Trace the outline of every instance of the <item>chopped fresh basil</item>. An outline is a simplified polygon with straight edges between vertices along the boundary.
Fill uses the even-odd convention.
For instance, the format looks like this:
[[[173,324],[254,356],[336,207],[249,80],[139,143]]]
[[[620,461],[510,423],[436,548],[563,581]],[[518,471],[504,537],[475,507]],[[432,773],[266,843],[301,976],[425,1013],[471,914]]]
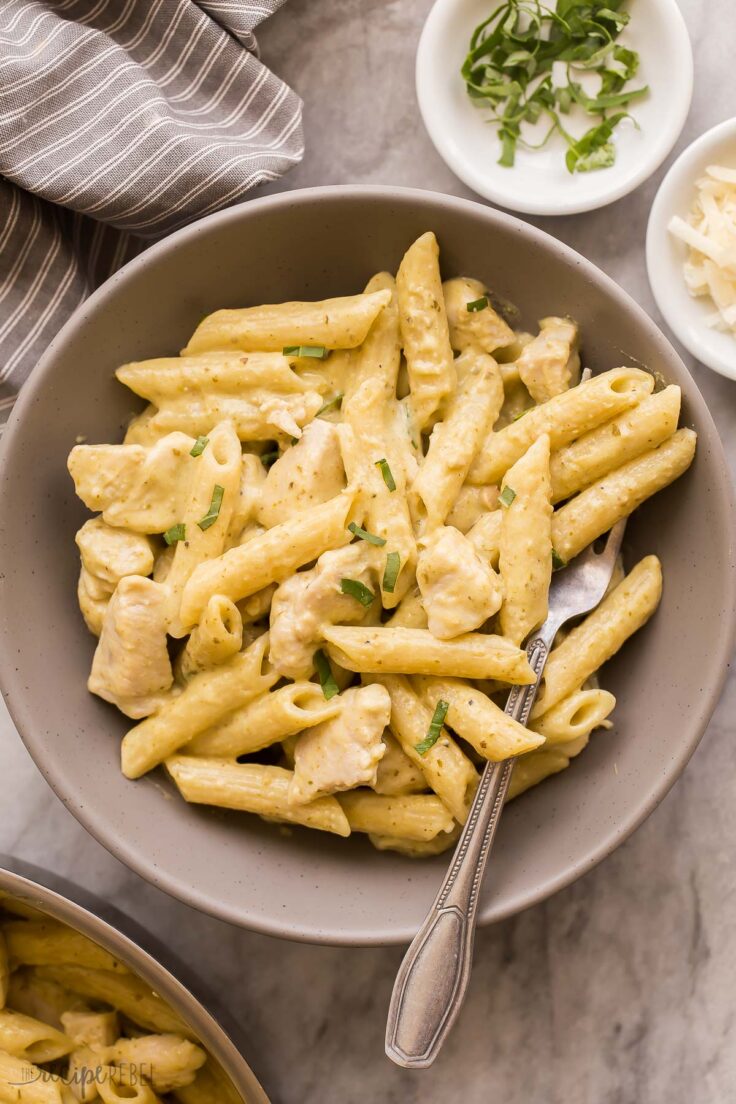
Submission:
[[[499,496],[499,501],[503,506],[508,507],[512,504],[516,497],[516,493],[510,486],[505,485]]]
[[[382,590],[387,593],[393,593],[400,570],[401,565],[400,554],[395,551],[387,553],[386,562],[382,583]]]
[[[370,533],[353,522],[348,525],[348,530],[361,539],[378,547],[384,546],[387,541],[383,538],[374,534]]]
[[[328,658],[321,649],[314,653],[313,659],[325,700],[329,700],[339,693],[339,688],[334,678]]]
[[[224,494],[224,488],[220,485],[216,484],[213,490],[210,506],[206,515],[197,523],[200,529],[204,531],[210,527],[216,522],[220,512]]]
[[[343,578],[340,583],[340,588],[342,593],[354,598],[366,607],[370,606],[375,599],[375,595],[368,587],[358,580]]]
[[[466,308],[468,312],[473,313],[478,312],[488,307],[489,303],[487,297],[483,296],[473,301],[471,301],[466,304]]]
[[[163,535],[166,544],[170,546],[179,541],[185,540],[186,536],[186,527],[184,523],[178,523],[167,530]]]
[[[284,356],[309,357],[319,359],[325,359],[328,354],[326,347],[321,345],[300,345],[296,346],[285,346],[282,351]]]
[[[201,455],[209,443],[209,438],[206,436],[198,436],[193,447],[190,451],[190,455],[193,457],[197,457]]]
[[[390,467],[386,459],[383,458],[375,462],[377,467],[379,467],[384,481],[390,492],[396,491],[397,487]]]
[[[435,708],[434,712],[426,737],[415,746],[416,750],[420,755],[424,755],[427,751],[431,749],[440,737],[442,729],[449,707],[449,703],[443,700],[439,700]]]

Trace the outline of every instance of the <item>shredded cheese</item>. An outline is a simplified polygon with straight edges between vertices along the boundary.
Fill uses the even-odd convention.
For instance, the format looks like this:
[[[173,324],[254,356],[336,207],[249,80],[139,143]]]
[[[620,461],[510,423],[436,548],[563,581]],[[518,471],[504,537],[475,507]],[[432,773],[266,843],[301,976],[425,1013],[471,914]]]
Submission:
[[[693,297],[709,297],[717,309],[706,317],[705,322],[709,327],[736,335],[736,169],[713,165],[707,168],[703,177],[696,182],[696,195],[687,220],[675,215],[669,222],[668,230],[688,246],[688,256],[683,266],[684,277],[688,290]]]

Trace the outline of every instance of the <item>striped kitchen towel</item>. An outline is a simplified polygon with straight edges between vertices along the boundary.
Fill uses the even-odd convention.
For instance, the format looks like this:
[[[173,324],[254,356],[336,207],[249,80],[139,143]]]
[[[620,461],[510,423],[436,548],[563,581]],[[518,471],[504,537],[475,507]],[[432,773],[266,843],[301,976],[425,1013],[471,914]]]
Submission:
[[[147,244],[194,219],[239,200],[255,185],[278,177],[301,159],[303,151],[300,98],[258,60],[254,28],[283,4],[277,0],[0,0],[0,425],[5,421],[20,385],[69,314],[100,283]]]

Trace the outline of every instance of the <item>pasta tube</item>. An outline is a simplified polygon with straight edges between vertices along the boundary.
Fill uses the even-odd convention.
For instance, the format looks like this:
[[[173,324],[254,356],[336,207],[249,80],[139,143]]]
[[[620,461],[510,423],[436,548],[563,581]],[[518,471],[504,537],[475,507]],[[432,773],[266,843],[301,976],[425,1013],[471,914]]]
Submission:
[[[552,570],[552,545],[551,536],[552,512],[549,467],[550,445],[548,435],[542,435],[506,473],[500,494],[500,501],[503,505],[499,550],[499,565],[504,595],[499,615],[500,633],[518,645],[534,629],[539,627],[547,616],[549,588]]]
[[[574,627],[561,643],[551,651],[544,673],[544,679],[530,717],[535,721],[574,691],[615,654],[630,636],[645,624],[657,608],[662,592],[662,576],[660,562],[656,556],[648,556],[641,560],[616,588],[605,597],[599,606],[578,625]]]
[[[3,924],[1,929],[6,943],[10,960],[13,966],[58,964],[78,965],[124,973],[128,972],[127,968],[117,959],[91,940],[64,924],[48,919],[43,920],[11,921]]]
[[[556,450],[591,429],[634,405],[653,390],[654,380],[648,373],[635,368],[621,367],[596,376],[529,410],[521,417],[497,432],[492,432],[487,435],[484,445],[470,469],[468,478],[471,483],[482,484],[498,482],[512,464],[544,433],[549,433],[551,448]]]
[[[269,638],[264,633],[244,652],[238,654],[225,664],[202,672],[191,679],[180,695],[171,698],[158,713],[149,717],[128,732],[122,742],[122,769],[127,778],[136,778],[146,773],[183,746],[197,734],[217,723],[225,714],[239,708],[270,688],[278,680],[278,673],[271,671],[263,674],[261,669]]]
[[[492,306],[486,288],[480,281],[466,277],[457,277],[444,282],[442,286],[452,348],[460,352],[470,348],[489,353],[512,344],[515,337],[514,332]],[[477,304],[483,298],[487,302],[481,309],[469,310],[468,304]]]
[[[529,730],[500,709],[488,696],[475,687],[458,679],[417,676],[411,680],[425,704],[434,703],[438,700],[446,701],[449,706],[445,722],[459,736],[470,744],[481,757],[494,762],[521,755],[540,746],[544,741],[544,737]]]
[[[12,1055],[0,1050],[0,1104],[69,1104],[70,1095],[62,1095],[62,1084],[58,1077],[44,1072],[37,1066],[26,1060]]]
[[[410,402],[415,423],[420,430],[428,424],[446,397],[454,390],[456,378],[439,268],[439,249],[435,234],[427,232],[414,242],[403,258],[396,277],[402,343],[406,359],[410,386]]]
[[[379,851],[395,851],[409,858],[423,858],[444,853],[457,843],[460,832],[460,826],[456,825],[452,832],[439,834],[430,840],[419,841],[393,836],[370,834],[369,839],[372,845]]]
[[[9,1009],[0,1009],[0,1050],[13,1056],[35,1063],[52,1062],[70,1053],[74,1047],[73,1041],[61,1032],[35,1019]]]
[[[422,792],[427,789],[427,782],[422,772],[403,750],[396,738],[387,730],[383,736],[385,752],[378,764],[376,782],[371,788],[377,793],[387,796],[395,796]]]
[[[323,346],[330,349],[353,348],[363,343],[378,314],[390,303],[391,293],[387,289],[371,293],[336,298],[315,302],[290,302],[231,310],[219,310],[208,316],[201,322],[182,354],[190,355],[214,349],[238,349],[248,352],[254,351],[279,352],[290,346]]]
[[[370,279],[364,292],[390,291],[390,299],[373,324],[359,350],[354,354],[355,360],[350,373],[346,375],[343,390],[346,399],[350,398],[366,380],[374,380],[385,386],[391,395],[395,395],[401,357],[398,302],[394,277],[389,272],[380,272]]]
[[[93,969],[79,966],[45,966],[35,968],[40,976],[55,982],[80,996],[112,1005],[136,1024],[151,1031],[181,1035],[188,1039],[194,1038],[193,1034],[177,1013],[140,978],[131,974],[123,975],[104,970]]]
[[[459,378],[458,388],[449,401],[444,419],[436,424],[431,434],[427,456],[410,488],[409,501],[415,523],[421,531],[429,532],[444,523],[463,485],[472,461],[499,413],[503,402],[503,385],[498,367],[493,358],[470,348],[459,357],[456,366]]]
[[[322,689],[313,682],[301,680],[264,694],[229,715],[213,727],[194,737],[187,747],[187,754],[214,757],[236,758],[255,752],[340,714],[344,705],[339,695],[326,702]]]
[[[545,747],[550,747],[568,744],[586,737],[597,727],[611,727],[607,719],[614,707],[616,702],[614,695],[605,690],[598,688],[584,689],[580,688],[561,700],[533,723],[533,730],[545,738]]]
[[[570,759],[561,750],[552,749],[548,751],[543,749],[523,756],[516,760],[506,797],[507,803],[552,775],[560,772],[569,766]]]
[[[278,767],[252,763],[241,764],[222,759],[209,759],[178,756],[167,760],[166,766],[185,800],[194,803],[212,805],[254,813],[274,820],[294,823],[343,836],[350,836],[350,826],[336,799],[331,796],[321,797],[307,804],[290,804],[288,795],[294,772]]]
[[[241,613],[231,600],[221,595],[213,595],[208,602],[199,625],[194,628],[180,657],[177,666],[180,677],[186,679],[202,670],[222,664],[240,651],[243,640],[243,623]]]
[[[618,468],[584,490],[556,511],[552,523],[552,539],[554,548],[563,561],[569,561],[621,519],[628,516],[648,498],[673,482],[691,465],[696,445],[696,434],[691,429],[681,429],[661,445]]]
[[[562,501],[600,479],[614,469],[659,445],[676,432],[680,409],[680,388],[672,385],[643,399],[640,403],[567,445],[552,455],[550,463],[553,502]]]
[[[116,370],[117,379],[135,393],[159,407],[186,396],[188,404],[194,404],[207,392],[220,392],[237,394],[254,389],[287,393],[309,391],[309,385],[293,371],[289,359],[280,353],[258,352],[244,356],[240,353],[219,350],[189,357],[185,356],[155,359],[125,364]]]
[[[273,583],[282,581],[306,563],[317,558],[322,552],[343,546],[353,539],[347,527],[349,514],[355,499],[354,491],[348,490],[325,503],[313,507],[211,560],[200,564],[193,572],[183,590],[180,613],[182,624],[189,628],[197,622],[212,594],[222,594],[236,602],[251,595]]]
[[[355,790],[338,796],[338,800],[343,809],[352,830],[382,836],[396,836],[406,839],[420,841],[431,840],[442,833],[452,833],[454,826],[453,818],[443,802],[436,795],[410,795],[398,797],[386,797],[367,790]]]
[[[507,682],[525,685],[535,681],[525,653],[503,638],[491,635],[467,633],[447,642],[438,640],[427,630],[385,626],[369,627],[326,626],[323,631],[330,655],[341,666],[361,673],[450,675],[471,678],[497,678]]]
[[[429,707],[417,697],[408,680],[402,676],[381,676],[376,680],[387,689],[391,698],[391,727],[405,754],[423,774],[429,787],[437,794],[459,823],[464,824],[478,784],[478,773],[473,764],[444,727],[437,741],[422,754],[416,748],[427,738],[437,700]]]

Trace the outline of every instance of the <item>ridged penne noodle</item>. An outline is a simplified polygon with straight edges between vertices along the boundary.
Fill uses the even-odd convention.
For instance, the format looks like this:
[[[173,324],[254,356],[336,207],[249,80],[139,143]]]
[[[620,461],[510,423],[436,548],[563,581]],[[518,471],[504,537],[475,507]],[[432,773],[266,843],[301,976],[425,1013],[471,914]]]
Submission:
[[[513,331],[492,306],[485,286],[478,280],[465,277],[456,277],[445,281],[442,285],[451,346],[455,351],[462,352],[470,348],[492,354],[498,349],[512,344],[515,336]],[[483,298],[487,304],[479,310],[468,310],[468,304],[477,304]]]
[[[190,627],[197,623],[212,594],[223,594],[236,602],[258,592],[272,583],[281,581],[326,550],[341,547],[353,538],[346,526],[354,500],[353,491],[346,491],[326,503],[316,506],[232,549],[215,559],[200,564],[191,575],[183,591],[180,614],[183,626]]]
[[[198,458],[199,462],[193,477],[189,502],[180,521],[185,527],[185,537],[176,541],[174,556],[165,583],[169,596],[170,621],[169,633],[177,638],[183,636],[184,632],[179,613],[183,589],[196,567],[219,557],[224,551],[230,522],[240,491],[241,457],[240,443],[231,424],[226,422],[219,425],[211,432],[208,445]]]
[[[61,1032],[37,1020],[8,1008],[0,1009],[0,1050],[13,1056],[35,1063],[52,1062],[69,1054],[73,1048],[73,1041]]]
[[[323,630],[331,657],[341,666],[360,673],[449,675],[470,678],[498,678],[508,682],[526,685],[534,680],[525,653],[503,638],[470,632],[449,641],[439,641],[427,630],[385,626],[375,628],[369,627],[329,626]]]
[[[579,624],[573,628],[560,644],[551,651],[545,670],[543,683],[531,714],[533,722],[577,688],[615,654],[630,636],[645,624],[657,608],[662,593],[662,576],[660,563],[656,556],[650,555],[641,560],[615,589],[606,596],[598,607]]]
[[[596,376],[532,409],[499,431],[490,433],[471,468],[468,477],[470,483],[483,484],[498,482],[509,468],[531,445],[543,433],[549,434],[552,449],[556,450],[598,425],[634,405],[653,390],[654,378],[640,369],[621,367]]]
[[[124,974],[78,966],[45,966],[33,968],[38,974],[83,997],[111,1005],[139,1026],[150,1031],[180,1035],[188,1039],[194,1038],[193,1034],[177,1013],[140,978],[132,974]]]
[[[439,855],[454,847],[458,840],[460,832],[460,826],[456,825],[454,831],[441,833],[430,840],[413,840],[395,836],[370,834],[369,839],[372,845],[379,851],[393,851],[410,858],[423,858]]]
[[[552,512],[549,467],[550,447],[549,438],[546,434],[541,436],[505,474],[500,493],[502,519],[499,549],[499,568],[503,589],[503,600],[499,615],[500,633],[518,646],[531,631],[543,623],[547,615],[549,589],[552,571]]]
[[[456,378],[439,268],[439,249],[435,235],[429,231],[414,242],[404,255],[396,277],[401,337],[407,364],[410,387],[410,400],[415,424],[421,431],[428,424],[444,400],[455,388]]]
[[[101,1078],[97,1088],[103,1104],[161,1104],[160,1099],[149,1085],[145,1083],[141,1083],[131,1086],[124,1084],[112,1079]]]
[[[512,800],[549,777],[564,770],[568,766],[570,761],[568,756],[558,749],[547,750],[543,749],[523,756],[516,760],[513,772],[510,780],[506,801]]]
[[[187,754],[211,757],[235,758],[258,751],[304,730],[336,716],[342,711],[343,703],[339,695],[327,702],[319,685],[304,679],[263,694],[227,716],[217,724],[196,736],[187,746]]]
[[[177,400],[172,400],[152,414],[147,424],[147,435],[155,438],[177,431],[196,436],[210,434],[216,425],[224,421],[230,422],[241,441],[287,440],[301,435],[302,429],[316,414],[322,405],[322,397],[315,391],[285,393],[260,389],[255,389],[238,395],[216,392],[203,394],[194,401],[185,396]]]
[[[80,1003],[79,997],[52,980],[40,976],[33,967],[19,967],[12,972],[8,989],[7,1005],[17,1011],[43,1022],[60,1030],[64,1030],[62,1018],[63,1014]]]
[[[148,718],[127,733],[122,742],[122,769],[127,778],[138,778],[162,762],[198,734],[218,722],[221,718],[269,689],[278,679],[277,672],[262,673],[263,661],[269,639],[264,633],[245,652],[239,653],[225,664],[202,672],[191,679],[180,695],[171,698],[158,713]]]
[[[447,702],[449,706],[445,722],[455,733],[472,746],[479,755],[490,761],[499,761],[524,754],[538,747],[544,742],[544,738],[520,724],[503,711],[483,691],[459,679],[416,676],[411,680],[426,705],[441,700]]]
[[[70,1092],[63,1093],[60,1079],[51,1074],[45,1073],[37,1066],[26,1060],[9,1054],[0,1049],[0,1104],[73,1104],[74,1100]]]
[[[178,756],[167,760],[166,766],[184,799],[193,803],[211,805],[254,813],[273,820],[294,823],[343,836],[350,835],[350,826],[335,797],[322,797],[307,804],[291,804],[288,795],[294,772],[278,767],[251,763],[243,764],[215,758],[211,759]]]
[[[447,403],[444,419],[436,424],[430,437],[427,455],[409,491],[409,501],[415,523],[421,531],[430,532],[445,521],[463,485],[472,461],[497,417],[503,402],[503,385],[498,367],[491,356],[469,348],[457,360],[458,387]]]
[[[578,494],[554,513],[552,525],[553,546],[561,559],[567,562],[605,532],[609,531],[617,521],[628,516],[650,496],[665,488],[687,470],[694,456],[696,444],[696,434],[687,428],[679,430],[661,445],[616,469]]]
[[[213,392],[229,393],[235,396],[255,389],[286,393],[310,391],[309,385],[293,371],[289,359],[278,352],[251,352],[246,356],[241,353],[219,350],[198,355],[154,359],[122,365],[115,373],[118,380],[135,393],[160,408],[172,400],[179,401],[184,393],[189,400],[195,401],[205,394]]]
[[[550,462],[553,502],[558,502],[566,499],[625,463],[656,447],[675,433],[679,416],[681,395],[679,387],[672,385],[643,399],[639,404],[597,427],[553,454]]]
[[[204,1050],[187,1039],[175,1034],[144,1035],[134,1039],[120,1038],[104,1052],[106,1061],[116,1067],[120,1067],[119,1075],[121,1085],[131,1085],[130,1071],[134,1072],[133,1085],[140,1079],[140,1071],[145,1071],[144,1075],[156,1093],[167,1093],[192,1083],[198,1070],[205,1064],[206,1056]]]
[[[178,660],[177,669],[180,677],[186,679],[198,672],[225,662],[241,650],[243,639],[243,623],[241,614],[236,605],[228,598],[222,595],[213,595],[209,600],[199,623],[193,630]]]
[[[350,484],[359,488],[367,530],[386,541],[381,550],[380,580],[384,579],[389,554],[399,555],[399,572],[392,581],[392,589],[382,591],[382,602],[385,608],[394,608],[411,583],[416,562],[416,543],[408,506],[404,465],[394,453],[392,423],[394,416],[392,409],[396,404],[393,385],[378,378],[366,380],[343,405],[344,425],[341,429],[341,442],[346,470]]]
[[[291,302],[230,310],[219,310],[208,316],[200,323],[182,355],[191,355],[215,349],[239,349],[245,351],[282,352],[283,348],[293,346],[323,346],[329,349],[353,348],[363,342],[376,318],[391,300],[390,292],[383,290],[370,293],[329,299],[318,302]]]
[[[410,840],[423,841],[431,840],[442,833],[453,832],[454,822],[451,814],[442,801],[435,795],[411,795],[395,797],[382,796],[369,790],[355,790],[339,795],[338,800],[346,815],[351,830],[379,836],[392,836]]]
[[[545,747],[562,746],[587,736],[597,727],[611,727],[607,719],[617,703],[614,695],[607,691],[599,688],[579,688],[553,706],[532,724],[533,730],[545,738]]]
[[[48,919],[32,921],[11,921],[2,924],[1,930],[7,946],[8,955],[13,968],[19,965],[35,966],[53,964],[78,965],[124,973],[128,972],[126,967],[117,959],[94,942],[64,924]]]
[[[379,272],[366,284],[365,293],[387,291],[391,294],[386,306],[377,316],[359,350],[351,354],[353,358],[350,372],[346,374],[343,386],[337,389],[343,393],[346,399],[350,398],[366,380],[375,380],[386,386],[391,395],[395,397],[401,354],[398,302],[395,279],[389,272]]]
[[[400,743],[387,729],[383,736],[385,752],[378,764],[376,781],[371,788],[377,793],[386,796],[396,796],[423,792],[428,788],[426,780],[421,770],[403,750]]]
[[[391,728],[406,755],[422,772],[430,788],[437,794],[459,823],[464,824],[478,784],[478,771],[446,729],[442,728],[438,740],[427,750],[421,753],[416,749],[427,736],[432,720],[436,701],[429,707],[418,698],[407,678],[395,675],[378,677],[378,681],[388,690],[391,698]]]

